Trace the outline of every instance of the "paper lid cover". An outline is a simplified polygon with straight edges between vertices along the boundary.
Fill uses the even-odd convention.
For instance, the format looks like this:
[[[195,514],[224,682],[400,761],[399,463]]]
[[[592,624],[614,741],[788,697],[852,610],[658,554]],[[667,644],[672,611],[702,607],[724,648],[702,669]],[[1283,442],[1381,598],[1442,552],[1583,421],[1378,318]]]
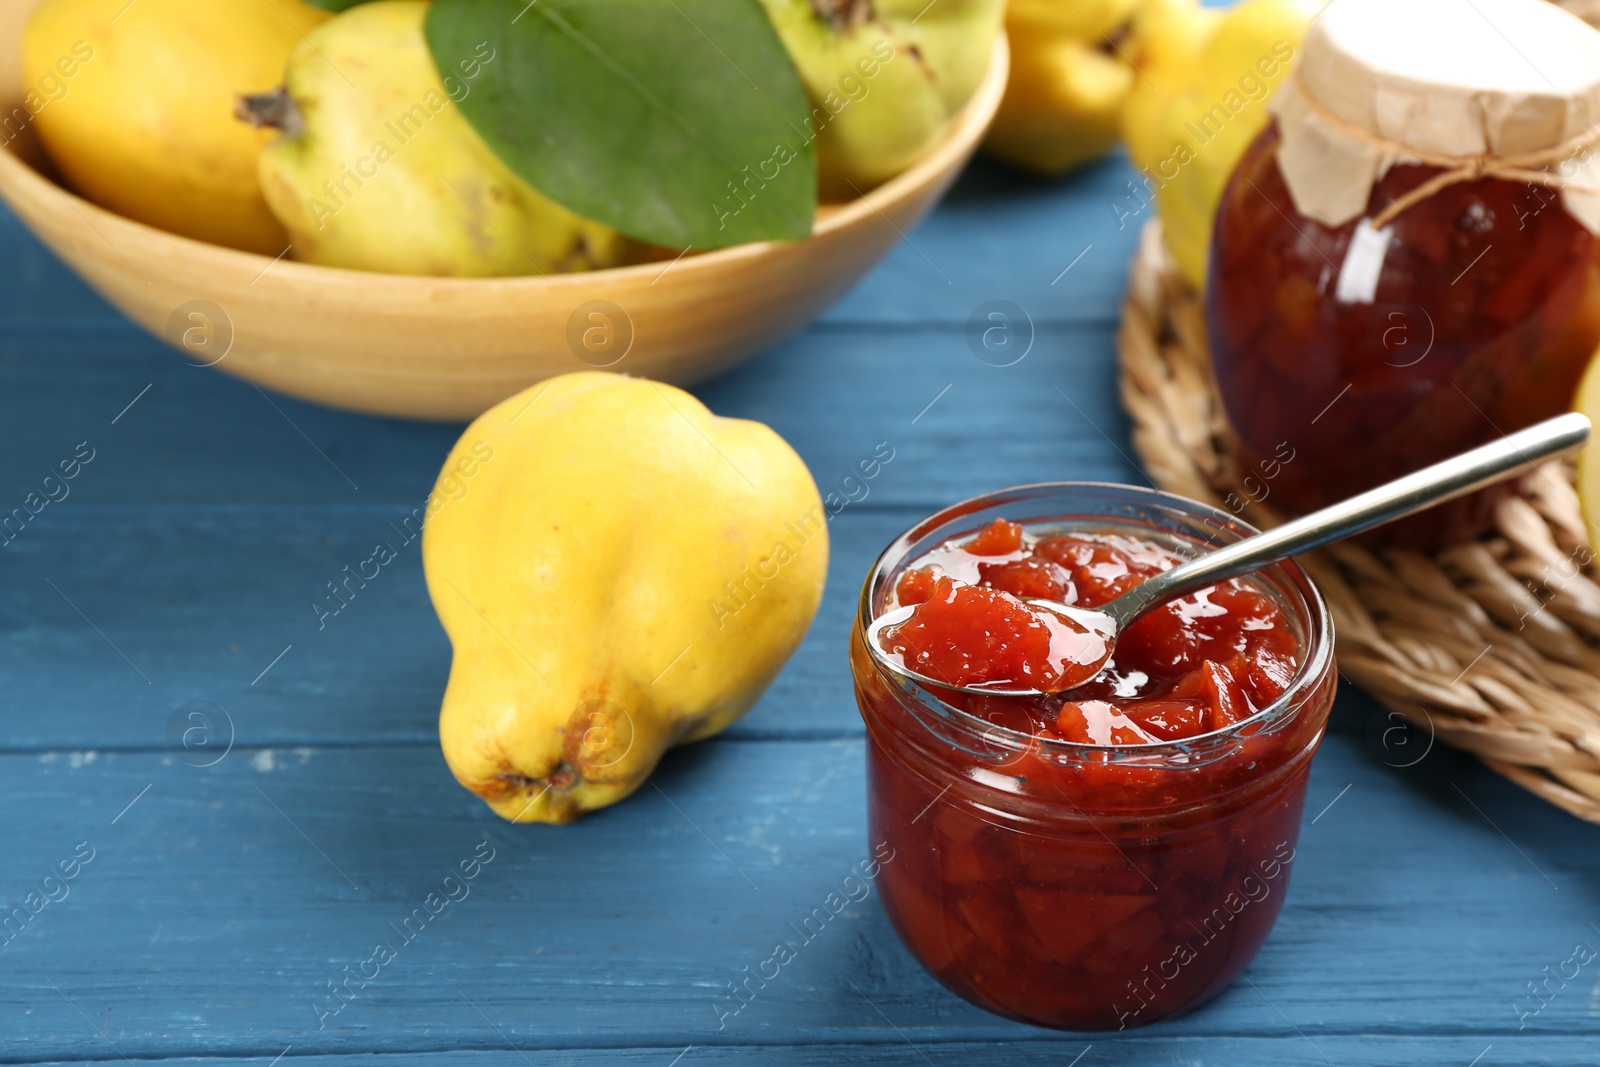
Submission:
[[[1298,211],[1329,226],[1339,226],[1364,212],[1373,185],[1394,162],[1421,162],[1461,171],[1455,181],[1487,176],[1527,181],[1548,170],[1543,183],[1561,186],[1565,209],[1591,230],[1600,233],[1600,157],[1592,141],[1600,134],[1600,32],[1548,0],[1332,0],[1308,29],[1293,77],[1281,87],[1273,103],[1282,136],[1277,160]]]

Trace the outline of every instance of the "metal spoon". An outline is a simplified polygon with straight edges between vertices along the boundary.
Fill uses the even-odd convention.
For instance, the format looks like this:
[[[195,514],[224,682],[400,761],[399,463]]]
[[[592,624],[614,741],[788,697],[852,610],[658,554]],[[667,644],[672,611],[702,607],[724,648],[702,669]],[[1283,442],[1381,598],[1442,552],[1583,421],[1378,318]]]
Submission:
[[[1117,636],[1148,610],[1188,593],[1426,509],[1526,471],[1544,461],[1580,448],[1590,435],[1590,420],[1582,414],[1569,413],[1540,423],[1272,529],[1199,556],[1152,577],[1099,608],[1082,608],[1038,598],[1024,599],[1059,616],[1072,627],[1084,631],[1086,642],[1098,641],[1078,669],[1064,676],[1057,692],[1083,685],[1099,674],[1113,654]],[[897,674],[927,686],[977,695],[1024,697],[1046,695],[1042,690],[1012,687],[1008,680],[959,686],[910,670],[899,655],[883,649],[880,639],[886,629],[909,620],[919,605],[894,609],[877,618],[866,631],[866,648],[882,665]]]

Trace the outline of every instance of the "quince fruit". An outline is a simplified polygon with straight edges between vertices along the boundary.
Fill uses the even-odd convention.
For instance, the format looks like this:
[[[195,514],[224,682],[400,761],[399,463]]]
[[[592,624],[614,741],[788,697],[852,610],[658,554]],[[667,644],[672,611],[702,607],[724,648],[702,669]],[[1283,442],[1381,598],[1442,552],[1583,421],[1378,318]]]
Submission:
[[[241,118],[283,132],[260,155],[260,183],[269,205],[289,231],[296,259],[323,265],[397,274],[470,277],[555,273],[614,266],[646,257],[646,249],[611,228],[580,217],[543,196],[509,170],[481,139],[454,104],[471,92],[485,65],[504,61],[486,44],[442,79],[424,35],[425,0],[381,0],[355,7],[311,32],[289,57],[285,89],[241,99]]]
[[[800,134],[814,142],[818,163],[820,199],[834,202],[852,199],[904,170],[931,150],[979,85],[988,68],[1004,0],[829,0],[760,0],[799,73],[813,107]]]
[[[1166,119],[1176,99],[1198,78],[1204,50],[1224,12],[1203,6],[1196,0],[1144,0],[1130,25],[1129,53],[1141,79],[1135,91],[1131,92],[1122,112],[1123,132],[1134,165],[1149,171],[1172,152],[1173,146],[1166,128]]]
[[[1133,87],[1135,72],[1121,43],[1140,0],[1011,0],[1004,21],[1012,49],[1012,68],[1006,92],[984,145],[990,154],[1022,168],[1050,176],[1059,175],[1105,154],[1122,135],[1122,109]]]
[[[429,592],[455,652],[441,715],[441,747],[456,778],[507,820],[560,823],[620,800],[641,785],[668,747],[710,737],[753,706],[801,640],[820,602],[829,558],[826,521],[818,491],[804,463],[778,435],[761,423],[715,417],[692,396],[673,387],[608,373],[582,372],[553,378],[501,403],[472,423],[449,456],[429,506],[422,551]]]
[[[1587,529],[1590,549],[1600,545],[1600,445],[1592,439],[1578,455],[1576,467],[1576,485],[1581,512]],[[1593,358],[1583,377],[1575,396],[1574,409],[1588,417],[1592,423],[1600,424],[1600,358]],[[1584,562],[1590,562],[1594,558],[1592,554]]]
[[[8,143],[31,117],[46,152],[67,182],[89,200],[127,217],[186,237],[270,255],[282,253],[289,240],[262,198],[256,164],[266,137],[233,121],[234,94],[241,87],[278,82],[291,50],[329,15],[295,0],[42,0],[31,12],[22,35],[21,62],[24,103],[3,120]]]
[[[1244,0],[1214,20],[1184,13],[1178,0],[1174,0],[1165,17],[1171,30],[1157,54],[1166,66],[1156,68],[1149,79],[1140,78],[1123,116],[1132,161],[1144,171],[1146,185],[1153,189],[1167,246],[1183,276],[1197,289],[1204,290],[1214,218],[1228,180],[1241,155],[1271,120],[1267,104],[1274,89],[1288,74],[1305,33],[1325,0]],[[1211,30],[1196,47],[1194,29]]]

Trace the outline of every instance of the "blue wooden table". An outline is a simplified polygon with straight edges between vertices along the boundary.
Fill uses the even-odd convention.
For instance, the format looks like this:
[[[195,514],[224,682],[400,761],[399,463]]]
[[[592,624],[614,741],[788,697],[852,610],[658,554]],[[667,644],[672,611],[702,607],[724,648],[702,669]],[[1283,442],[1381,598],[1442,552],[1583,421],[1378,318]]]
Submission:
[[[716,412],[767,421],[796,446],[824,491],[856,498],[832,520],[833,559],[823,608],[803,647],[759,706],[721,737],[669,755],[648,789],[570,827],[506,825],[449,777],[434,728],[449,658],[413,545],[320,630],[313,602],[423,500],[458,428],[378,420],[302,405],[183,361],[127,324],[4,215],[0,225],[0,513],[50,500],[0,548],[0,802],[0,914],[22,915],[0,931],[0,1062],[306,1064],[861,1064],[1574,1065],[1600,1062],[1600,831],[1537,801],[1460,755],[1405,731],[1347,687],[1314,768],[1293,888],[1273,938],[1235,987],[1191,1016],[1121,1035],[1061,1035],[996,1019],[944,992],[900,946],[873,896],[849,906],[735,1016],[729,991],[866,857],[862,733],[843,652],[855,593],[872,556],[909,522],[950,501],[1004,484],[1069,477],[1142,482],[1115,396],[1112,335],[1138,218],[1127,218],[1127,165],[1115,159],[1063,183],[1039,184],[978,163],[938,211],[821,322],[697,392]],[[990,300],[1011,300],[1032,318],[1032,349],[1013,366],[975,355],[968,318]],[[465,859],[476,876],[435,914],[424,903]],[[882,441],[895,456],[870,483],[845,480]]]

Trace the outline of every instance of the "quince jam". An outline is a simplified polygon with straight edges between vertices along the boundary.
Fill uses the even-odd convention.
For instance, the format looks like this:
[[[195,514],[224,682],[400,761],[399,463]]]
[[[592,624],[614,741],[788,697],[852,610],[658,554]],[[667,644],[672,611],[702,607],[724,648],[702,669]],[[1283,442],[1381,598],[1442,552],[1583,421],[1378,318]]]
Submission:
[[[1600,242],[1564,210],[1557,190],[1490,178],[1447,186],[1409,207],[1376,234],[1362,218],[1331,228],[1298,213],[1278,165],[1279,133],[1275,124],[1263,131],[1237,164],[1216,215],[1205,312],[1214,372],[1231,429],[1240,485],[1235,512],[1250,498],[1287,513],[1312,511],[1570,409],[1578,381],[1600,343]],[[1429,547],[1474,536],[1489,524],[1501,487],[1462,498],[1364,536],[1368,541]],[[1367,219],[1440,172],[1434,167],[1400,163],[1389,168],[1371,190]]]
[[[1115,641],[1114,655],[1107,638],[1066,617],[1020,599],[1039,598],[1077,607],[1098,608],[1182,559],[1157,544],[1114,534],[1027,537],[1020,525],[998,518],[969,540],[942,545],[901,577],[896,588],[897,606],[917,606],[909,619],[884,634],[885,647],[922,675],[958,685],[992,684],[1070,693],[1068,701],[1017,701],[1006,726],[1027,731],[1046,729],[1065,739],[1086,744],[1131,744],[1176,740],[1232,725],[1266,707],[1283,693],[1296,669],[1296,641],[1280,609],[1271,599],[1235,580],[1207,588],[1149,611]]]
[[[1286,894],[1310,762],[1332,702],[1331,636],[1314,589],[1292,563],[1262,575],[1220,584],[1152,610],[1122,634],[1104,671],[1085,685],[1048,696],[979,696],[933,687],[911,689],[866,654],[861,624],[851,647],[858,702],[868,726],[869,834],[894,850],[878,881],[886,913],[908,948],[945,986],[987,1010],[1038,1025],[1087,1031],[1144,1025],[1198,1004],[1225,988],[1266,941]],[[910,560],[894,575],[869,578],[863,617],[910,604],[940,607],[922,628],[889,629],[884,641],[918,672],[947,680],[1041,677],[1051,670],[1048,645],[1029,633],[1030,596],[1084,608],[1099,606],[1183,559],[1172,543],[1135,526],[1052,522],[1029,526],[998,520]]]

